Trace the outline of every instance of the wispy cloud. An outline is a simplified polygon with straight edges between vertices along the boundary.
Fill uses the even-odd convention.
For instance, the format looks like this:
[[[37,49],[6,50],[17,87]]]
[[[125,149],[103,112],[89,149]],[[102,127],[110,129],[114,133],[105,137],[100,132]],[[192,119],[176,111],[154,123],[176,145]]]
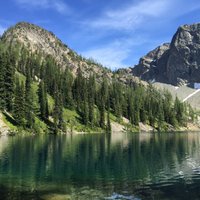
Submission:
[[[85,21],[83,25],[87,24],[86,27],[101,32],[102,36],[101,40],[108,34],[108,30],[113,30],[115,35],[116,31],[120,34],[116,34],[112,40],[111,38],[109,43],[102,46],[98,46],[81,53],[85,56],[89,58],[91,57],[104,65],[113,69],[127,66],[126,61],[130,56],[134,57],[136,55],[133,55],[137,48],[142,45],[147,45],[149,38],[141,33],[138,35],[132,32],[138,28],[142,25],[145,26],[145,20],[149,18],[157,18],[162,15],[168,10],[170,5],[168,0],[143,0],[138,3],[131,2],[123,8],[116,9],[104,10],[101,15],[95,19],[90,19]],[[123,35],[123,38],[129,38],[125,40],[121,39],[119,35]]]
[[[83,55],[84,56],[88,58],[92,58],[96,61],[102,64],[107,67],[111,68],[112,69],[124,67],[123,61],[127,58],[128,54],[128,52],[120,49],[117,49],[116,51],[115,47],[109,46],[111,47],[104,47],[90,50],[82,53]]]
[[[55,7],[55,8],[58,12],[63,14],[67,12],[68,13],[72,12],[71,11],[71,10],[68,5],[63,2],[59,1],[53,3]]]
[[[100,16],[95,19],[86,20],[84,23],[93,28],[97,28],[102,29],[102,28],[112,30],[127,31],[134,30],[143,26],[148,22],[154,23],[155,22],[165,20],[169,20],[194,10],[200,8],[200,5],[192,2],[188,2],[188,6],[182,6],[182,0],[142,0],[136,3],[133,1],[128,4],[124,7],[117,9],[104,10]]]
[[[138,1],[130,1],[127,3],[119,4],[118,8],[110,8],[105,9],[95,17],[88,19],[83,20],[85,21],[80,20],[80,24],[82,24],[82,30],[93,33],[95,32],[94,37],[98,37],[97,41],[100,41],[105,45],[101,46],[97,45],[90,49],[82,53],[85,57],[90,57],[113,69],[127,65],[131,59],[132,64],[137,63],[139,59],[139,57],[143,55],[152,49],[165,42],[169,42],[175,30],[170,27],[175,24],[176,19],[179,18],[200,8],[200,3],[196,0],[188,2],[184,2],[181,0],[140,0]],[[132,38],[126,41],[119,39],[122,38]],[[164,34],[163,36],[159,34],[159,30]],[[107,40],[109,44],[105,44]],[[165,35],[165,29],[167,33]]]
[[[28,9],[34,8],[47,9],[53,9],[60,13],[61,14],[69,14],[71,11],[70,7],[64,2],[60,0],[14,0],[22,7]]]
[[[143,39],[138,37],[139,38],[132,39],[132,38],[117,40],[111,43],[98,47],[91,49],[87,51],[82,52],[82,55],[88,58],[92,58],[105,66],[110,68],[114,70],[114,69],[119,68],[126,67],[126,65],[124,63],[125,60],[129,57],[131,52],[131,48],[134,46],[138,46],[143,44],[147,41]]]
[[[162,14],[168,9],[169,5],[169,1],[165,0],[159,1],[161,0],[153,0],[155,1],[149,0],[144,0],[146,1],[141,1],[138,4],[132,3],[126,7],[115,10],[110,10],[103,12],[102,16],[101,16],[95,20],[89,22],[90,25],[95,28],[101,28],[103,27],[109,29],[128,30],[132,29],[142,23],[146,18],[151,17],[157,17],[161,14]]]

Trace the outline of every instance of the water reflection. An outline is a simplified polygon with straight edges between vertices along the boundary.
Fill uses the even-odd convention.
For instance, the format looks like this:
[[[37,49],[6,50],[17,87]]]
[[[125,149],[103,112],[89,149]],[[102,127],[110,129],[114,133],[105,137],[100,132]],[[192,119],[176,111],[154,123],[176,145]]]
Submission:
[[[121,134],[118,133],[110,135],[103,135],[101,134],[89,135],[33,136],[19,136],[7,138],[2,136],[0,139],[0,197],[7,199],[27,199],[27,195],[33,199],[52,198],[51,194],[68,195],[68,199],[99,199],[111,196],[114,192],[123,196],[131,196],[135,195],[139,199],[184,199],[192,197],[198,199],[200,195],[200,159],[200,137],[199,133],[155,134]],[[13,198],[7,196],[9,190],[9,195],[13,194]],[[86,195],[94,195],[91,197]]]

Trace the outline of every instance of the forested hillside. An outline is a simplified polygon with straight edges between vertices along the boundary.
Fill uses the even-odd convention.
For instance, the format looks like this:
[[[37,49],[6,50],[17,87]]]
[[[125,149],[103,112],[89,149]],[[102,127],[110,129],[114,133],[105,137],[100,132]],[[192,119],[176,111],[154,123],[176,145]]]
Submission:
[[[111,121],[114,120],[123,124],[123,117],[127,118],[130,122],[127,126],[130,130],[138,127],[139,122],[146,123],[159,130],[163,130],[168,128],[169,124],[175,127],[183,126],[187,122],[189,118],[193,118],[193,112],[188,113],[189,107],[182,103],[177,99],[173,101],[171,95],[167,91],[162,93],[157,91],[150,85],[146,87],[137,83],[123,84],[113,77],[112,81],[103,76],[101,82],[95,80],[97,74],[92,73],[88,77],[83,77],[81,68],[75,77],[68,67],[64,70],[58,66],[52,56],[48,56],[44,58],[39,54],[29,52],[23,47],[17,44],[15,48],[2,43],[0,47],[0,107],[2,111],[8,115],[14,125],[23,129],[32,130],[38,132],[50,131],[56,133],[60,131],[72,130],[87,131],[103,131],[111,131]]]
[[[128,130],[137,131],[139,123],[147,124],[158,130],[176,129],[181,126],[186,126],[187,122],[194,119],[194,112],[191,107],[181,102],[177,99],[173,100],[169,92],[156,90],[152,85],[144,84],[137,79],[131,78],[118,72],[112,72],[108,69],[90,60],[85,59],[74,52],[65,45],[53,34],[37,26],[26,23],[20,23],[13,27],[7,30],[2,37],[0,43],[0,109],[4,114],[5,121],[8,121],[9,125],[12,129],[30,130],[36,132],[52,132],[54,133],[70,131],[85,131],[94,132],[111,131],[112,122],[118,123]]]

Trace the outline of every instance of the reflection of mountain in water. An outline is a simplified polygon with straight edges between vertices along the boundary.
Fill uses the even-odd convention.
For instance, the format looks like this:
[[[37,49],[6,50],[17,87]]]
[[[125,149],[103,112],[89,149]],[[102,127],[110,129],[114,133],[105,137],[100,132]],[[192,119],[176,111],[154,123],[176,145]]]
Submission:
[[[6,140],[8,141],[0,153],[0,184],[7,188],[13,188],[19,192],[25,192],[34,191],[38,194],[45,195],[50,192],[70,194],[74,191],[78,192],[81,188],[86,186],[92,189],[100,191],[107,197],[111,196],[115,192],[124,195],[135,195],[139,198],[146,199],[141,197],[147,196],[152,193],[148,198],[153,200],[154,190],[161,200],[171,188],[178,188],[177,194],[172,193],[177,199],[184,194],[186,185],[191,185],[191,190],[195,190],[194,196],[200,194],[195,188],[200,188],[199,165],[200,136],[198,133],[184,134],[127,134],[126,133],[115,135],[105,135],[101,134],[91,135],[77,135],[71,136],[67,135],[55,136],[23,136],[8,138],[0,138],[0,143]]]

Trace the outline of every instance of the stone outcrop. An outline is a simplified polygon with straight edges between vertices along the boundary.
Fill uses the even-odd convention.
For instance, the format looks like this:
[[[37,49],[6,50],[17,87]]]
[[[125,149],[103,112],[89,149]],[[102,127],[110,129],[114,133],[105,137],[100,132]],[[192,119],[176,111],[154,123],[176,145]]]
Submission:
[[[137,65],[133,68],[132,69],[132,74],[135,74],[133,75],[139,77],[143,80],[152,81],[160,79],[164,79],[164,77],[161,78],[160,75],[163,75],[163,71],[164,71],[163,67],[160,67],[160,61],[169,49],[170,44],[168,43],[166,43],[162,45],[151,51],[146,55],[141,58],[138,65]]]
[[[179,27],[175,35],[174,35],[170,44],[163,44],[140,59],[139,64],[134,67],[131,72],[134,76],[137,76],[146,81],[153,81],[167,83],[175,85],[191,84],[196,82],[200,82],[200,24],[194,24],[192,25],[184,25]]]
[[[176,85],[192,84],[196,82],[200,83],[200,24],[186,25],[180,26],[172,39],[171,43],[166,43],[158,47],[140,59],[139,64],[132,68],[120,69],[114,74],[108,69],[97,63],[91,60],[83,58],[58,39],[53,33],[35,25],[25,22],[21,22],[10,28],[3,34],[1,41],[11,45],[20,44],[31,52],[39,53],[45,57],[49,55],[52,56],[59,66],[64,69],[68,66],[75,76],[80,68],[84,76],[88,78],[91,73],[95,74],[97,78],[107,77],[110,81],[114,77],[125,83],[135,82],[145,84],[147,83],[139,80],[151,82],[158,82]]]
[[[44,58],[50,55],[63,70],[64,70],[67,66],[75,77],[80,69],[84,77],[88,77],[92,74],[96,75],[97,82],[103,79],[101,78],[107,78],[110,82],[113,77],[126,84],[131,82],[138,83],[142,82],[137,77],[133,76],[129,73],[125,72],[126,73],[113,73],[112,71],[91,59],[87,59],[79,55],[71,49],[66,45],[51,32],[44,29],[36,25],[29,23],[25,22],[21,22],[10,28],[4,33],[0,39],[2,42],[13,47],[19,46],[20,45],[27,50],[32,53],[42,55],[43,59]]]
[[[188,26],[190,25],[181,26],[176,33],[173,38],[171,43],[170,48],[168,59],[166,63],[166,71],[167,77],[170,83],[176,83],[174,84],[181,82],[189,83],[196,82],[200,82],[200,24],[195,24],[193,25]]]
[[[75,76],[80,68],[81,72],[82,70],[83,76],[88,77],[91,73],[98,74],[98,78],[103,76],[106,77],[111,78],[112,74],[111,71],[101,65],[90,59],[86,59],[79,55],[71,49],[66,45],[51,32],[44,29],[36,25],[29,23],[25,22],[21,22],[8,29],[2,36],[1,41],[5,43],[13,46],[20,45],[25,48],[30,52],[36,54],[38,53],[44,57],[51,56],[62,69],[65,69],[67,66]]]

